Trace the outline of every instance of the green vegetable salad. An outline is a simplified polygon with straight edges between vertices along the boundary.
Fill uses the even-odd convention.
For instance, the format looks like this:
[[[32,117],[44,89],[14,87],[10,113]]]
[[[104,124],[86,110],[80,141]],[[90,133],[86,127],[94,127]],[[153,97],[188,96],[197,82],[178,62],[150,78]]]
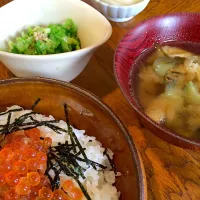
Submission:
[[[47,27],[35,26],[37,27],[30,27],[26,30],[21,33],[21,37],[17,37],[14,41],[9,41],[9,52],[14,53],[20,54],[37,55],[55,54],[59,53],[68,52],[80,49],[81,47],[80,40],[77,35],[77,27],[74,23],[72,19],[68,19],[62,24],[52,24]]]

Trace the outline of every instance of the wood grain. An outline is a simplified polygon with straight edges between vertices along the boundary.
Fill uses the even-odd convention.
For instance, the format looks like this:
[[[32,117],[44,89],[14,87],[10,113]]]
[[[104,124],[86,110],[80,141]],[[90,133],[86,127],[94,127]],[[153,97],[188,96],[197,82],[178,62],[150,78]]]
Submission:
[[[185,150],[166,143],[155,136],[150,132],[141,126],[134,111],[127,102],[118,88],[113,73],[113,58],[115,49],[117,45],[126,32],[133,27],[139,22],[153,16],[173,12],[187,11],[188,12],[200,12],[200,5],[199,0],[151,0],[147,8],[141,13],[129,22],[123,23],[111,23],[113,27],[113,33],[109,41],[100,48],[95,54],[82,74],[72,82],[91,91],[103,99],[106,104],[110,106],[113,110],[121,119],[128,128],[137,146],[143,160],[147,178],[149,200],[200,200],[200,157],[199,152]],[[0,70],[0,78],[8,78],[14,76],[6,68],[1,65]],[[0,7],[9,1],[7,0],[0,0]]]

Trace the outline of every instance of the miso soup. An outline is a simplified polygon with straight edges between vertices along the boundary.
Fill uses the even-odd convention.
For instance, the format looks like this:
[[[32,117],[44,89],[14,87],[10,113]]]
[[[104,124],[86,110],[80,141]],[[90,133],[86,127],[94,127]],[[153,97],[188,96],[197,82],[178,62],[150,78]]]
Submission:
[[[178,134],[195,139],[200,139],[200,51],[200,45],[185,44],[174,47],[175,46],[157,46],[153,52],[146,55],[141,55],[145,58],[138,74],[137,94],[140,102],[146,114],[154,121],[165,126]]]

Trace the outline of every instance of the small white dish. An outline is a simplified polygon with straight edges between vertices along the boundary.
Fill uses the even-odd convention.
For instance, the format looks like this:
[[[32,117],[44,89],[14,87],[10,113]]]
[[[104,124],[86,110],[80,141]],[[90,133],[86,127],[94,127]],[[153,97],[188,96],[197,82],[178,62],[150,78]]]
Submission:
[[[79,0],[16,0],[18,1],[13,1],[0,8],[0,24],[1,28],[0,35],[0,49],[6,49],[7,43],[11,38],[15,38],[17,34],[29,26],[42,25],[48,25],[52,23],[61,23],[68,18],[72,18],[78,28],[78,35],[81,41],[82,49],[76,51],[64,53],[48,55],[25,55],[9,53],[4,51],[0,51],[0,59],[11,72],[17,76],[21,77],[34,76],[38,76],[57,79],[69,82],[78,76],[86,66],[94,52],[97,48],[108,40],[112,33],[112,27],[106,18],[100,13],[98,11],[87,4]]]
[[[144,10],[150,1],[151,0],[142,0],[141,2],[130,5],[114,5],[106,3],[100,0],[90,0],[94,7],[99,11],[108,19],[111,21],[118,22],[124,22],[130,20],[135,16]]]

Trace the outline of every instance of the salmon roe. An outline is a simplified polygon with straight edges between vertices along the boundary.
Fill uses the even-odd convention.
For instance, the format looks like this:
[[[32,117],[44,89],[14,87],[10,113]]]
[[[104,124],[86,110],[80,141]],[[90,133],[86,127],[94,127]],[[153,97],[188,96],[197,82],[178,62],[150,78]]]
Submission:
[[[0,199],[9,200],[80,200],[83,198],[83,194],[80,188],[75,186],[72,180],[66,180],[63,184],[61,188],[54,191],[51,190],[51,185],[49,180],[45,173],[47,166],[47,154],[48,150],[52,143],[52,139],[48,137],[40,140],[40,129],[35,128],[28,130],[15,132],[6,136],[5,141],[4,147],[0,151]]]

